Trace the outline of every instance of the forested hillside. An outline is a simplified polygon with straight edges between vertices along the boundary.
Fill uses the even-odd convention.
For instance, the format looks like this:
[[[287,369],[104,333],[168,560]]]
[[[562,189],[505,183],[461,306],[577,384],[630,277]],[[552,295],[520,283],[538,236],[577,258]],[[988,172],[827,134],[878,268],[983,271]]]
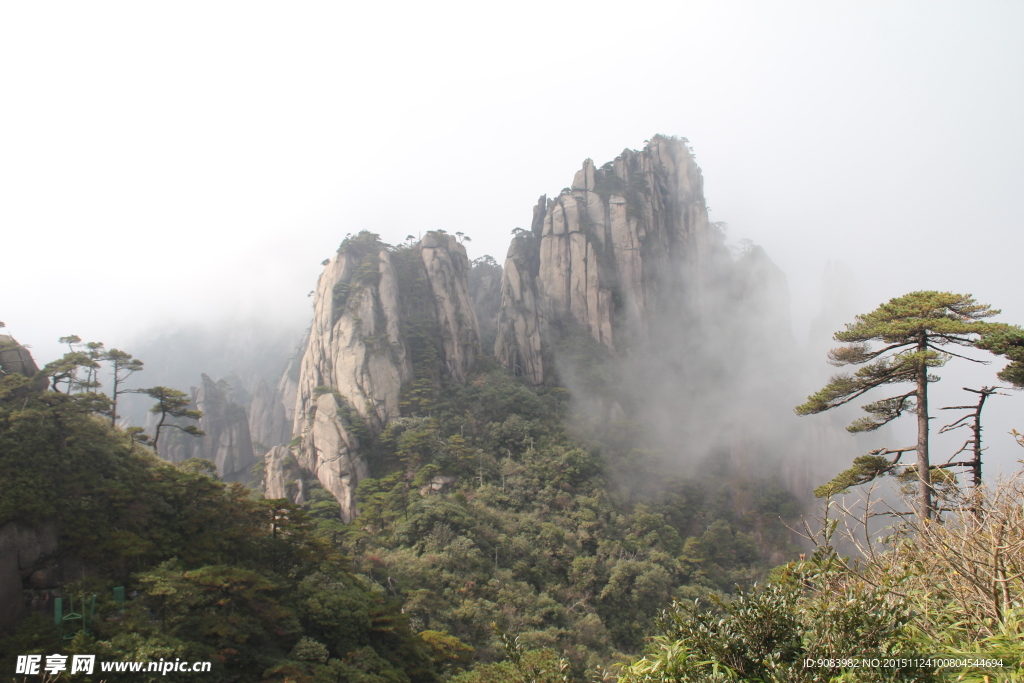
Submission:
[[[463,384],[448,383],[424,399],[425,415],[397,418],[377,437],[350,417],[376,467],[359,485],[360,515],[346,525],[336,499],[309,479],[303,504],[264,499],[259,490],[218,481],[213,463],[194,459],[172,465],[155,457],[140,431],[110,426],[111,400],[75,384],[73,353],[29,378],[31,358],[7,338],[4,375],[0,381],[0,471],[6,491],[0,510],[5,595],[12,579],[24,606],[0,641],[0,667],[14,672],[19,655],[92,654],[102,661],[211,662],[210,681],[552,681],[835,681],[1020,680],[1021,506],[1024,496],[1019,479],[955,496],[944,488],[944,524],[912,519],[887,539],[864,539],[859,560],[835,552],[842,533],[826,518],[807,527],[818,550],[799,557],[783,521],[801,512],[791,496],[772,482],[729,470],[727,459],[702,463],[698,475],[674,478],[654,466],[646,472],[658,480],[645,498],[617,486],[609,463],[627,458],[611,440],[582,442],[564,426],[569,397],[560,387],[535,387],[484,360]],[[1003,328],[988,344],[1014,361],[1003,374],[1013,380],[1020,361],[1018,328]],[[192,673],[106,673],[91,680],[195,680]],[[876,663],[866,667],[841,662],[854,651]],[[54,598],[65,600],[64,621],[53,623]],[[835,521],[854,522],[858,520],[830,504]],[[636,430],[620,442],[644,446]]]
[[[564,656],[568,672],[577,677],[640,650],[658,612],[674,598],[725,593],[765,575],[768,556],[793,552],[778,516],[797,513],[791,497],[769,483],[747,481],[720,468],[703,480],[665,481],[657,493],[642,501],[624,501],[607,479],[603,457],[565,433],[566,392],[557,388],[536,388],[484,363],[465,385],[446,387],[431,401],[429,416],[402,418],[367,443],[378,469],[360,484],[361,515],[348,525],[342,523],[338,503],[312,480],[306,506],[263,500],[258,491],[218,482],[209,463],[197,460],[168,465],[102,415],[111,409],[103,394],[37,390],[23,374],[4,376],[2,472],[9,489],[2,510],[4,527],[57,528],[58,548],[25,579],[38,605],[56,592],[77,602],[97,595],[96,612],[86,631],[63,643],[51,620],[37,611],[4,641],[5,667],[19,654],[56,651],[92,653],[125,660],[171,658],[215,661],[217,680],[274,680],[431,680],[509,656],[505,645],[513,641],[531,657]],[[129,600],[122,606],[111,598],[114,587],[125,586]],[[738,509],[739,497],[753,505]]]
[[[4,581],[24,582],[33,606],[30,616],[0,642],[0,667],[11,676],[18,654],[87,653],[112,661],[188,660],[213,662],[212,680],[312,680],[313,673],[334,680],[434,680],[446,657],[443,637],[434,646],[411,631],[399,603],[357,579],[335,545],[319,537],[308,513],[285,501],[264,501],[249,488],[217,482],[207,461],[193,461],[171,466],[98,414],[110,408],[104,397],[91,393],[38,392],[22,374],[3,376],[0,394],[0,472],[6,488],[0,511],[0,529],[9,530],[53,529],[57,542],[52,552],[42,553],[27,567],[5,565]],[[53,625],[53,596],[91,618]],[[190,674],[157,675],[152,680],[191,680]],[[144,675],[102,676],[107,680],[148,680]],[[127,602],[114,599],[116,587],[123,587]]]
[[[806,363],[791,335],[786,278],[758,246],[727,247],[723,227],[710,221],[699,168],[685,139],[654,136],[641,151],[629,150],[600,167],[588,159],[558,196],[537,201],[529,229],[516,228],[503,266],[489,256],[470,261],[463,234],[434,230],[392,246],[370,231],[350,233],[326,260],[312,294],[312,320],[294,354],[274,367],[212,378],[196,359],[196,387],[146,386],[144,359],[73,335],[61,338],[69,352],[38,369],[26,346],[0,335],[0,675],[30,675],[28,656],[90,654],[108,662],[211,662],[207,681],[303,683],[511,683],[745,681],[1021,680],[1024,487],[983,477],[982,407],[1001,387],[967,388],[981,398],[963,424],[973,430],[958,462],[930,451],[929,389],[947,362],[989,352],[1010,362],[998,379],[1019,388],[1024,384],[1024,328],[987,320],[1000,312],[963,294],[918,290],[847,323],[826,359],[841,371],[803,402],[797,388]],[[887,437],[886,425],[911,414],[919,427],[915,446],[860,449],[835,420],[814,417],[871,394],[848,431]],[[193,681],[195,673],[96,671],[91,680]],[[942,667],[926,657],[973,654],[1007,661]],[[125,420],[129,395],[154,403],[144,425]],[[885,509],[851,507],[850,491],[887,496]],[[903,662],[857,669],[851,655]],[[245,359],[265,358],[258,339],[248,339]],[[897,507],[898,493],[916,497],[912,510]]]

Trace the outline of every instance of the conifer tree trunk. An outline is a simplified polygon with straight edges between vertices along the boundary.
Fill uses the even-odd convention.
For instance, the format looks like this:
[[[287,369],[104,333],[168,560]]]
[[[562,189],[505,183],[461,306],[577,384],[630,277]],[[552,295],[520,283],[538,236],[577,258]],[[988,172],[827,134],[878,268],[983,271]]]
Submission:
[[[111,408],[111,420],[110,425],[112,429],[116,426],[117,408],[119,390],[119,378],[117,372],[117,368],[115,363],[115,368],[113,380],[112,405]]]
[[[929,423],[927,397],[928,366],[926,354],[928,347],[926,334],[922,333],[917,346],[919,356],[917,371],[917,416],[918,424],[917,461],[919,480],[918,516],[923,519],[930,519],[933,511],[932,500],[932,488],[930,478],[929,443]]]

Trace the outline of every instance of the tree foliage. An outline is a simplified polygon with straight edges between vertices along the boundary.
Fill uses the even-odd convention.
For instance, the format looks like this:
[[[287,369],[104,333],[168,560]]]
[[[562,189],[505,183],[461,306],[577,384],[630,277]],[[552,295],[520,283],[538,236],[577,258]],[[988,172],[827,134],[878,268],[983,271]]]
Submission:
[[[122,385],[131,375],[142,370],[144,365],[142,361],[134,358],[131,354],[117,349],[111,349],[103,353],[100,357],[111,364],[111,378],[112,382],[111,395],[111,413],[110,417],[112,425],[116,424],[117,414],[117,405],[119,396],[132,390],[124,389]]]
[[[149,412],[160,416],[151,442],[155,453],[158,448],[161,430],[165,427],[175,428],[188,435],[197,437],[205,434],[194,425],[182,425],[173,421],[167,422],[168,418],[199,420],[203,416],[201,411],[190,408],[190,400],[187,393],[178,390],[160,386],[139,390],[157,401]]]
[[[1010,361],[1008,365],[998,373],[999,379],[1009,383],[1018,388],[1024,388],[1024,329],[1018,326],[1007,326],[987,335],[976,344],[978,348],[984,349],[1003,356]]]
[[[566,392],[557,388],[533,387],[484,362],[464,385],[443,387],[422,414],[394,420],[374,447],[379,471],[359,484],[360,513],[343,542],[356,570],[380,591],[400,601],[417,631],[441,631],[474,648],[477,665],[464,680],[517,680],[522,674],[510,659],[502,633],[517,639],[524,653],[542,663],[565,657],[575,678],[609,665],[619,653],[639,651],[658,611],[678,596],[728,593],[765,575],[767,553],[792,552],[779,513],[791,516],[798,510],[791,496],[765,482],[726,481],[678,482],[660,495],[632,504],[618,499],[606,478],[606,460],[565,432]],[[747,513],[735,514],[734,497],[753,501]]]
[[[84,569],[74,583],[61,586],[64,596],[98,595],[97,613],[88,633],[56,633],[51,620],[26,620],[18,631],[0,639],[0,668],[13,672],[13,656],[33,653],[96,654],[100,659],[146,661],[183,659],[214,662],[210,681],[395,681],[399,683],[426,683],[437,680],[438,672],[458,665],[459,643],[441,637],[432,647],[409,628],[410,621],[394,600],[371,590],[350,571],[345,558],[319,536],[310,515],[286,501],[264,501],[239,484],[226,485],[212,477],[206,462],[165,463],[111,423],[93,394],[33,390],[8,401],[13,390],[33,389],[29,378],[14,374],[0,378],[0,478],[6,492],[0,499],[0,525],[59,529],[58,563]],[[111,675],[109,681],[185,681],[194,674],[131,674]],[[121,607],[110,598],[112,586],[125,586],[130,599]]]
[[[821,681],[923,681],[938,680],[933,671],[914,665],[872,667],[841,664],[855,659],[910,659],[920,654],[907,627],[912,617],[908,603],[891,590],[891,585],[873,585],[845,581],[832,549],[824,548],[807,561],[793,564],[776,573],[776,581],[738,593],[730,600],[717,599],[707,606],[697,601],[678,601],[660,615],[657,634],[650,640],[643,656],[624,669],[621,683],[669,683],[747,681],[814,683]],[[804,664],[807,659],[833,662],[809,667]]]
[[[1007,341],[1017,328],[984,320],[1000,313],[986,304],[979,304],[969,295],[930,291],[917,291],[891,300],[870,313],[856,316],[856,321],[834,335],[835,340],[848,344],[829,351],[829,363],[838,367],[853,365],[862,366],[852,374],[842,373],[833,376],[827,385],[795,409],[798,415],[816,414],[850,402],[877,388],[893,384],[912,384],[914,389],[869,403],[862,408],[868,415],[853,422],[847,429],[852,432],[873,431],[907,413],[916,414],[918,423],[918,438],[916,446],[918,489],[918,514],[928,518],[933,512],[931,473],[929,450],[928,384],[939,380],[929,370],[944,366],[951,357],[964,357],[946,347],[983,347],[985,341],[995,349],[1008,350]],[[863,476],[852,470],[848,478],[851,484],[836,483],[837,489],[844,489]]]

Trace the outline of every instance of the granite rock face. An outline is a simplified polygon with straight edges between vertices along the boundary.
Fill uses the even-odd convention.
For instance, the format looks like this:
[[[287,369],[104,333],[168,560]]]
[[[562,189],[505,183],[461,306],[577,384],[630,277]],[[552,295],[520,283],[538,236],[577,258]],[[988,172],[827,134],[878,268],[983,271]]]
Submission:
[[[380,243],[376,236],[366,232],[345,241],[334,258],[327,261],[315,291],[314,315],[306,347],[299,362],[291,433],[302,441],[295,452],[300,468],[314,477],[339,501],[346,522],[356,515],[355,486],[369,472],[356,435],[362,428],[377,432],[402,413],[403,389],[416,379],[439,380],[442,376],[462,382],[473,366],[479,349],[479,331],[468,283],[470,264],[464,248],[454,236],[431,232],[417,244],[394,249]],[[429,346],[432,362],[421,351]]]
[[[543,322],[541,300],[537,290],[539,260],[537,255],[539,239],[535,234],[519,233],[513,240],[505,262],[501,284],[501,306],[498,314],[495,347],[495,357],[516,375],[525,375],[534,384],[541,384],[544,380],[544,365],[542,357],[542,328]]]
[[[292,453],[286,446],[277,445],[265,454],[265,467],[263,485],[265,499],[286,499],[296,504],[303,504],[306,500],[305,484],[302,471]]]
[[[9,335],[0,335],[0,374],[12,374],[17,373],[30,377],[34,377],[39,369],[36,365],[32,356],[26,347],[20,344]]]
[[[190,408],[203,411],[197,426],[205,435],[198,438],[182,434],[179,430],[164,428],[161,433],[159,451],[162,457],[173,462],[181,462],[190,458],[200,458],[213,462],[221,479],[231,482],[249,482],[253,480],[252,466],[258,461],[254,453],[245,407],[230,400],[230,389],[225,381],[216,382],[203,373],[199,387],[193,387]],[[181,424],[196,424],[193,420]]]
[[[727,246],[723,228],[709,220],[702,175],[685,140],[655,135],[641,151],[627,150],[601,167],[586,159],[569,186],[552,198],[542,196],[534,208],[530,230],[517,230],[504,264],[495,356],[506,368],[536,384],[557,384],[570,390],[579,431],[597,434],[641,423],[663,466],[672,469],[694,467],[705,458],[728,454],[728,465],[737,471],[778,470],[774,454],[791,451],[800,430],[789,407],[799,402],[786,277],[760,248],[748,242]]]
[[[358,438],[352,433],[350,423],[344,416],[345,403],[331,393],[318,396],[314,405],[314,413],[304,437],[297,461],[304,470],[312,473],[325,489],[331,492],[340,504],[342,517],[346,520],[352,519],[356,513],[355,488],[359,481],[368,476],[368,464],[360,451]]]
[[[473,308],[479,325],[481,348],[487,350],[494,348],[497,331],[497,324],[501,303],[502,267],[489,256],[485,256],[474,260],[471,264],[469,279],[469,287],[473,302]]]
[[[251,402],[249,406],[249,424],[254,446],[260,454],[264,454],[275,446],[289,443],[292,439],[292,431],[302,356],[308,347],[310,330],[307,330],[287,363],[284,371],[272,390],[262,378],[256,381]]]
[[[402,384],[413,377],[405,341],[399,335],[398,281],[388,250],[371,244],[369,248],[341,250],[327,265],[319,280],[314,301],[314,317],[307,346],[301,359],[294,414],[293,433],[301,435],[311,423],[310,414],[317,400],[315,394],[318,386],[339,392],[354,410],[371,425],[380,428],[391,418],[399,416],[399,394]]]
[[[420,252],[428,284],[435,302],[435,318],[440,328],[444,365],[443,374],[460,382],[464,381],[467,374],[474,364],[476,355],[479,351],[479,331],[468,281],[470,266],[464,247],[452,236],[429,233],[420,240]]]
[[[703,290],[711,285],[729,259],[721,231],[709,221],[700,171],[684,140],[655,136],[642,151],[625,150],[618,158],[598,169],[589,158],[575,175],[572,185],[553,199],[540,197],[530,232],[523,231],[514,239],[505,262],[495,354],[505,366],[539,384],[552,372],[544,367],[541,346],[551,325],[572,321],[610,351],[621,351],[640,345],[649,338],[652,326],[662,316],[674,314],[681,305],[698,314]]]
[[[249,423],[250,433],[255,449],[262,453],[278,445],[288,443],[291,439],[291,422],[287,417],[284,404],[282,398],[278,392],[269,388],[264,380],[260,379],[257,383],[249,409]]]
[[[12,374],[20,374],[33,379],[32,386],[16,390],[11,394],[11,398],[28,396],[33,390],[38,391],[45,391],[49,386],[49,378],[38,374],[39,370],[28,348],[17,342],[12,336],[0,334],[0,377]]]
[[[226,481],[248,481],[252,479],[251,468],[256,462],[248,426],[248,418],[244,407],[228,400],[224,390],[208,376],[204,374],[195,394],[196,408],[204,413],[199,422],[199,427],[206,435],[197,440],[203,458],[211,461],[216,465],[219,476]]]
[[[335,257],[326,261],[315,291],[314,317],[294,382],[295,399],[290,433],[299,440],[293,450],[300,469],[318,479],[341,504],[346,521],[358,514],[354,487],[370,471],[358,439],[381,431],[388,422],[416,410],[416,396],[446,380],[464,382],[480,351],[481,331],[501,364],[535,384],[558,381],[576,392],[587,377],[586,366],[610,357],[621,360],[608,374],[616,395],[589,392],[600,420],[613,422],[628,413],[672,425],[674,411],[688,409],[691,399],[733,370],[704,361],[723,354],[713,345],[726,340],[731,356],[751,359],[744,369],[775,353],[788,338],[788,296],[784,277],[759,248],[731,254],[721,229],[709,220],[701,173],[685,140],[656,136],[640,151],[627,150],[600,168],[587,159],[569,187],[553,198],[542,196],[534,208],[530,229],[516,231],[503,266],[481,258],[471,265],[459,240],[442,232],[427,233],[419,243],[390,248],[368,232],[346,239]],[[568,362],[558,358],[565,340],[571,341],[577,356]],[[747,387],[735,376],[725,379],[733,395],[743,394]],[[266,411],[262,422],[272,426],[280,421],[275,408]],[[721,406],[708,404],[694,413],[715,413]],[[776,340],[758,345],[767,336]]]

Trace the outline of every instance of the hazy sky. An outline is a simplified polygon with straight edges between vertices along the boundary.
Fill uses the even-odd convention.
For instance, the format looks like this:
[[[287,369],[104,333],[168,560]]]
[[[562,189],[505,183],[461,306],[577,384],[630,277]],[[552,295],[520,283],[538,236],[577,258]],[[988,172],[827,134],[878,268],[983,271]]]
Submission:
[[[332,254],[345,234],[367,228],[394,242],[436,227],[471,235],[470,256],[488,253],[502,261],[513,227],[528,226],[536,197],[566,187],[586,156],[600,164],[657,133],[689,137],[704,171],[712,219],[729,223],[729,238],[759,242],[789,276],[799,339],[818,304],[825,259],[845,260],[856,273],[864,309],[913,289],[961,290],[1004,309],[1006,321],[1024,322],[1020,263],[1024,250],[1024,4],[1017,2],[590,2],[539,3],[43,3],[0,3],[0,250],[0,319],[45,362],[58,353],[54,338],[69,333],[119,346],[153,326],[260,316],[304,327],[320,261]]]

